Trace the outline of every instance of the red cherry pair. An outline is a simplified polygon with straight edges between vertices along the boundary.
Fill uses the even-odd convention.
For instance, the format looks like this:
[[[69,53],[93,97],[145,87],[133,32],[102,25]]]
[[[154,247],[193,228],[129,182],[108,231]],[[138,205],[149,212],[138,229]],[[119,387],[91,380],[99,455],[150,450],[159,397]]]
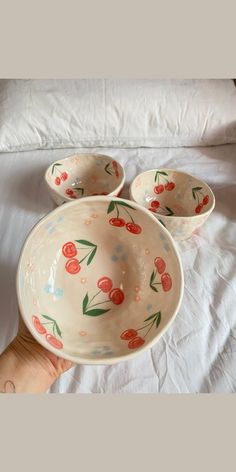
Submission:
[[[200,213],[204,205],[207,205],[209,201],[209,197],[207,194],[203,199],[203,201],[199,203],[195,209],[195,211],[198,215]]]
[[[136,330],[132,329],[127,329],[122,333],[120,337],[122,340],[129,341],[128,344],[128,348],[131,349],[136,349],[142,346],[145,342],[146,341],[142,338],[138,336],[137,337],[138,333]]]
[[[164,273],[166,268],[166,264],[164,260],[160,257],[156,257],[154,261],[154,264],[156,268],[158,273],[161,274],[161,281],[162,287],[164,291],[168,291],[171,289],[172,285],[172,280],[170,274],[166,273]]]
[[[124,299],[124,294],[122,290],[118,288],[113,288],[112,290],[113,284],[112,280],[108,277],[104,276],[98,280],[97,285],[100,290],[105,293],[109,293],[109,298],[113,303],[114,304],[118,305],[122,303]]]
[[[34,315],[33,317],[32,315],[32,321],[35,328],[38,333],[42,335],[45,335],[47,342],[55,348],[58,349],[62,349],[63,347],[63,343],[50,333],[48,332],[47,331],[45,327],[40,321],[38,317]]]
[[[55,180],[55,184],[59,186],[61,183],[61,181],[66,181],[68,177],[68,173],[66,172],[62,172],[61,175],[56,177]]]
[[[123,218],[111,218],[109,221],[109,223],[113,226],[119,227],[123,227],[125,226],[128,231],[134,234],[140,234],[142,230],[142,228],[137,224],[133,222],[127,222],[127,224]]]
[[[171,182],[168,181],[165,185],[161,184],[158,185],[154,187],[154,191],[156,194],[160,194],[164,192],[164,190],[168,191],[172,191],[175,187],[175,183],[171,181]]]
[[[68,273],[72,274],[73,275],[78,273],[81,269],[79,262],[80,261],[74,257],[78,254],[77,248],[73,242],[68,242],[64,244],[62,248],[62,252],[65,257],[69,259],[66,263],[65,267]]]

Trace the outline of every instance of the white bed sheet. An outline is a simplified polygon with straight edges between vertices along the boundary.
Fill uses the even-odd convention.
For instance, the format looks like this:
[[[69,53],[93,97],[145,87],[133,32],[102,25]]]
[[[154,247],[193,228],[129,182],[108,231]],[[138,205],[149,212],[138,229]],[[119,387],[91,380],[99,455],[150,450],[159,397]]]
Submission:
[[[78,365],[60,377],[51,388],[50,392],[71,393],[182,393],[212,392],[223,393],[236,392],[236,217],[236,144],[203,148],[121,149],[94,148],[87,150],[110,154],[125,166],[127,178],[126,186],[123,196],[127,197],[128,184],[136,174],[143,170],[159,166],[175,168],[191,173],[207,181],[214,191],[216,198],[216,207],[209,219],[198,233],[188,240],[178,244],[185,275],[185,290],[182,305],[174,322],[158,343],[149,351],[140,355],[136,359],[113,366],[94,366]],[[53,161],[73,153],[71,149],[39,150],[27,152],[0,154],[1,170],[0,201],[0,298],[1,302],[0,319],[0,351],[4,348],[16,334],[18,322],[15,282],[17,263],[22,245],[29,231],[37,221],[55,207],[48,195],[43,176],[46,167]],[[80,148],[78,152],[87,151]]]

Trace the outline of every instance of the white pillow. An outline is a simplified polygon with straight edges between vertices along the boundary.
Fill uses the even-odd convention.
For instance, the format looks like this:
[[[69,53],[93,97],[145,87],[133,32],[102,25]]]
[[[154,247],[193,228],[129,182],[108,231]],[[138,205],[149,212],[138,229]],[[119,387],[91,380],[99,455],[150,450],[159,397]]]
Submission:
[[[43,148],[94,147],[100,146],[113,147],[171,147],[216,145],[236,142],[236,88],[232,80],[105,80],[80,79],[76,80],[0,80],[0,152],[30,150]]]

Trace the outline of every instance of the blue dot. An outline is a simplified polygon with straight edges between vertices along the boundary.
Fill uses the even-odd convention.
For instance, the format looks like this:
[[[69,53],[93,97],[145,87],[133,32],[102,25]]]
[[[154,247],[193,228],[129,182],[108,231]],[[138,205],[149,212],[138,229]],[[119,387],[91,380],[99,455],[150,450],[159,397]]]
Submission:
[[[152,304],[148,304],[146,308],[149,312],[152,308]]]
[[[164,248],[168,253],[170,249],[168,244],[166,244],[165,243]]]
[[[111,256],[111,258],[115,263],[118,259],[118,258],[115,254]]]
[[[127,261],[128,259],[128,254],[123,254],[122,259],[123,261]]]
[[[165,237],[163,233],[160,233],[160,239],[163,240],[165,239]]]
[[[121,252],[123,249],[122,245],[117,245],[115,249],[116,251],[117,252]]]
[[[62,296],[63,294],[63,289],[59,288],[55,290],[54,295],[58,298]]]

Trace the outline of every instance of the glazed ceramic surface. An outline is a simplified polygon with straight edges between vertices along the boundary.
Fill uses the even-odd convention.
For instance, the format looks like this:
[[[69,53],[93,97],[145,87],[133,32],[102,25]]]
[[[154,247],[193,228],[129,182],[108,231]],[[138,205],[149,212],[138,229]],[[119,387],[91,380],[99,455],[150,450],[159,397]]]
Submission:
[[[69,359],[78,363],[109,364],[128,359],[153,345],[173,320],[181,302],[183,291],[183,274],[180,260],[173,241],[167,230],[161,225],[151,213],[131,201],[109,197],[89,197],[61,206],[52,212],[38,223],[27,238],[20,257],[17,276],[17,291],[20,310],[27,326],[37,341],[59,356]]]
[[[49,189],[52,198],[57,205],[83,197],[95,195],[119,195],[123,187],[125,179],[124,171],[121,165],[111,157],[99,154],[77,154],[55,162],[48,168],[45,174],[45,179]]]
[[[157,169],[143,172],[135,178],[130,187],[130,196],[132,200],[138,203],[146,208],[155,215],[158,220],[164,225],[176,240],[183,240],[189,238],[193,232],[205,222],[214,208],[215,204],[214,194],[208,185],[202,181],[189,174],[170,169]]]

